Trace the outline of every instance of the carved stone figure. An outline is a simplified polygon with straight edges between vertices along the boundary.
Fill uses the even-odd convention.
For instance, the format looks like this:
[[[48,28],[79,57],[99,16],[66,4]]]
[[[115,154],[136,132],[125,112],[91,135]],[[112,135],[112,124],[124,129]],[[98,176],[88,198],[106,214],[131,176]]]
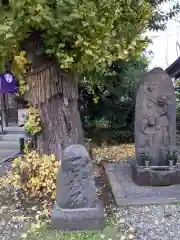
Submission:
[[[140,158],[140,154],[146,149],[148,149],[151,159],[151,165],[155,166],[164,165],[168,165],[168,164],[165,158],[166,152],[168,151],[168,147],[172,147],[176,145],[176,139],[175,135],[176,127],[176,102],[175,95],[172,82],[168,75],[160,68],[155,68],[148,73],[140,83],[136,99],[135,124],[135,137],[136,153],[137,165],[144,165]]]
[[[92,178],[92,162],[87,151],[84,146],[78,145],[69,145],[64,151],[61,163],[61,166],[58,173],[57,178],[56,202],[53,210],[52,219],[52,225],[55,229],[68,230],[78,230],[99,229],[104,226],[104,211],[97,197],[95,184]]]

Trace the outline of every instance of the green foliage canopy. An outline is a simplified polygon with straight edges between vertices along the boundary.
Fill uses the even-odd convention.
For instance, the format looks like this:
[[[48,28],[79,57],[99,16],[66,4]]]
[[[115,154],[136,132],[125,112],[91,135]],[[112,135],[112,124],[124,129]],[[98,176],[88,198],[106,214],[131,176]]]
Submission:
[[[147,29],[148,24],[154,10],[151,4],[146,0],[55,0],[10,0],[7,4],[2,5],[0,12],[0,62],[3,67],[5,61],[13,55],[14,51],[21,41],[25,40],[33,31],[39,31],[43,39],[43,43],[41,47],[41,51],[56,58],[63,69],[78,72],[82,72],[96,68],[104,68],[118,59],[127,59],[141,52],[147,45],[148,39],[141,36],[143,32]]]
[[[80,94],[81,116],[85,127],[86,123],[99,121],[100,119],[104,119],[108,121],[110,125],[108,126],[112,129],[118,128],[118,130],[127,129],[132,131],[133,127],[133,122],[135,106],[135,100],[134,96],[141,77],[143,76],[144,72],[148,70],[148,60],[146,56],[142,55],[138,57],[134,57],[129,61],[124,61],[120,60],[114,63],[109,70],[109,73],[114,72],[113,76],[111,74],[104,76],[100,74],[96,76],[93,71],[93,73],[82,80],[80,86]],[[98,101],[94,102],[94,96],[98,98]],[[93,81],[93,79],[97,79],[97,81]]]
[[[166,25],[168,21],[178,15],[180,11],[180,4],[178,0],[148,0],[149,3],[154,10],[150,20],[148,28],[153,31],[164,30],[166,29]],[[170,5],[169,9],[165,12],[166,11],[162,11],[162,4],[166,4],[164,3],[169,3]]]

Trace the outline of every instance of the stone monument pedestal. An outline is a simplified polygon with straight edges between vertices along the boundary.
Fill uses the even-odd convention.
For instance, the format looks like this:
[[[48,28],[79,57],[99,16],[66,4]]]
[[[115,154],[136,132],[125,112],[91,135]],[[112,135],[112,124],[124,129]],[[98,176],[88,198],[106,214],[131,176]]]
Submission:
[[[171,185],[180,184],[180,166],[178,165],[175,167],[171,169],[165,168],[160,168],[156,167],[152,168],[147,168],[139,166],[137,166],[136,161],[135,159],[130,161],[131,166],[132,170],[132,179],[134,182],[136,184],[140,186],[167,186]]]
[[[55,203],[52,213],[52,222],[51,222],[53,229],[64,231],[74,231],[99,230],[104,228],[104,210],[102,205],[97,205],[97,207],[93,208],[89,208],[69,209],[65,209],[61,208]]]
[[[94,180],[92,176],[92,162],[88,153],[84,146],[78,145],[71,145],[66,147],[63,153],[62,158],[61,165],[58,172],[57,177],[56,202],[53,208],[52,215],[52,220],[51,224],[53,229],[64,231],[78,231],[95,230],[99,230],[104,228],[104,210],[103,206],[98,198],[96,193],[96,189]]]

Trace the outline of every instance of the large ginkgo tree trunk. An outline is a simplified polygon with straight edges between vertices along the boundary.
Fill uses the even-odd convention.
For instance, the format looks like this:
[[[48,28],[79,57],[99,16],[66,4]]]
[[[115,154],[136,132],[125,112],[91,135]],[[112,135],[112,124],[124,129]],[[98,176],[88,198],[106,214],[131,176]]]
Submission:
[[[26,42],[24,48],[26,51],[28,59],[32,62],[30,71],[27,74],[26,78],[28,86],[28,90],[26,94],[26,98],[35,108],[39,109],[42,125],[42,131],[37,137],[37,146],[40,151],[47,154],[54,153],[57,159],[61,159],[62,152],[64,148],[71,144],[84,144],[84,138],[78,106],[78,74],[74,73],[67,73],[62,70],[54,59],[49,58],[45,56],[39,56],[31,49],[35,49],[34,43],[30,42]]]

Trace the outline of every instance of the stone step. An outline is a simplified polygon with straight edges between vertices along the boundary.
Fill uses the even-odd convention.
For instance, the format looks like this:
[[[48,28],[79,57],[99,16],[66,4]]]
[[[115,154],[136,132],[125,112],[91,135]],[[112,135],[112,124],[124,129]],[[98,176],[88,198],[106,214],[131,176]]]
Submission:
[[[19,141],[0,141],[0,151],[3,149],[14,149],[12,150],[16,149],[19,150],[20,149],[20,145]]]
[[[11,127],[4,127],[4,130],[5,134],[23,134],[21,133],[25,134],[25,131],[23,127],[19,127],[15,126],[16,127],[12,126],[9,126]]]
[[[14,149],[9,150],[5,149],[0,149],[0,163],[1,163],[7,160],[7,159],[12,157],[19,153],[19,148],[18,150]]]
[[[8,134],[0,135],[0,141],[19,141],[19,138],[26,138],[26,135],[24,133],[20,133],[14,134],[10,133],[12,134]]]

